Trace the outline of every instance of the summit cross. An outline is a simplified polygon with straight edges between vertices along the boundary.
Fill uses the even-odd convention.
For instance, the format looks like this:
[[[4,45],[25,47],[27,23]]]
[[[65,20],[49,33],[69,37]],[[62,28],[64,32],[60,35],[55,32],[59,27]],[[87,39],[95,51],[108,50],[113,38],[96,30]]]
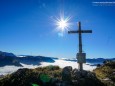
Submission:
[[[79,65],[78,64],[78,68],[81,72],[83,69],[83,63],[86,63],[86,53],[82,53],[82,33],[92,33],[92,30],[81,30],[81,22],[78,22],[78,30],[74,31],[68,31],[69,35],[71,33],[78,33],[79,41],[79,52],[78,52],[76,57],[77,59],[77,61]]]

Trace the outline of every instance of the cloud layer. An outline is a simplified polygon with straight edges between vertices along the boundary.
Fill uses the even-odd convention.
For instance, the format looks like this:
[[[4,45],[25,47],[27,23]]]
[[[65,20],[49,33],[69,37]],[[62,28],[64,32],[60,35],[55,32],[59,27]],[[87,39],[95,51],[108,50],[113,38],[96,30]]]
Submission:
[[[54,63],[42,62],[41,61],[41,65],[27,65],[22,63],[20,64],[24,66],[23,67],[9,66],[0,67],[0,75],[3,75],[10,74],[21,68],[31,68],[34,69],[32,68],[42,67],[50,65],[57,65],[61,67],[59,68],[64,68],[66,66],[72,66],[72,68],[78,68],[78,66],[77,62],[68,61],[62,60],[55,60],[55,62]],[[85,64],[83,64],[84,71],[85,70],[90,70],[91,71],[96,68],[96,66],[92,66]]]

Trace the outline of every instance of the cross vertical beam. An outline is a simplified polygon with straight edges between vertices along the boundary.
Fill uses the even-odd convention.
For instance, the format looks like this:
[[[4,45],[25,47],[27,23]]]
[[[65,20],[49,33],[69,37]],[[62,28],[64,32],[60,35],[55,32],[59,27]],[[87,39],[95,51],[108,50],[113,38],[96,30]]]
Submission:
[[[79,35],[79,53],[82,53],[82,41],[81,28],[81,22],[78,22],[78,27],[79,33],[78,37]],[[78,63],[78,68],[81,72],[83,69],[83,64],[82,63]]]
[[[86,53],[82,53],[82,33],[92,33],[92,30],[81,30],[81,22],[78,22],[78,30],[76,31],[68,31],[68,33],[78,33],[79,39],[79,52],[77,53],[77,57],[76,57],[78,61],[77,61],[79,65],[78,64],[78,68],[81,72],[83,69],[83,63],[87,62],[86,61]]]
[[[78,26],[79,34],[79,53],[82,53],[82,41],[81,28],[81,24],[82,23],[78,22]]]

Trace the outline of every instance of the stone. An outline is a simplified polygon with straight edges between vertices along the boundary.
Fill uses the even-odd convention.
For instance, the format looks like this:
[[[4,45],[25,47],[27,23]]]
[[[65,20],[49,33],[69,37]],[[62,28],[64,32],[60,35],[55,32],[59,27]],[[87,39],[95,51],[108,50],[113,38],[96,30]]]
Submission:
[[[72,72],[72,76],[74,79],[78,79],[81,78],[81,71],[77,70],[79,69],[74,69]]]
[[[70,82],[71,81],[71,77],[72,67],[71,66],[67,66],[63,68],[62,73],[62,80],[65,81]]]
[[[110,81],[112,79],[106,78],[102,80],[106,81]]]
[[[3,78],[4,76],[5,75],[0,75],[0,78]]]
[[[82,71],[81,72],[82,77],[86,77],[88,72],[84,70]]]
[[[102,64],[97,64],[97,67],[100,67],[101,65]]]
[[[58,79],[54,78],[53,77],[50,81],[51,84],[49,85],[54,86],[60,86],[60,81]]]
[[[88,79],[89,78],[93,78],[96,77],[95,74],[89,71],[87,74]]]
[[[115,75],[115,72],[111,73]]]
[[[78,80],[72,80],[73,85],[76,86],[78,85]]]
[[[61,84],[61,86],[71,86],[70,83],[66,82],[68,81],[63,81]]]

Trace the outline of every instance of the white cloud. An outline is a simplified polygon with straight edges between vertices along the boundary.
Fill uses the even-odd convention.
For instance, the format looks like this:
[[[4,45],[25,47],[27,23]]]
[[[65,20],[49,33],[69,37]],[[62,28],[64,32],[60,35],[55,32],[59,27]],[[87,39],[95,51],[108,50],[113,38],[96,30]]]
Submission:
[[[66,66],[72,66],[73,70],[74,68],[78,68],[78,66],[77,62],[68,61],[60,60],[55,60],[55,62],[54,63],[50,63],[42,62],[40,66],[43,66],[41,67],[51,65],[57,65],[61,67],[59,68],[64,68]],[[84,71],[85,70],[90,70],[91,71],[96,68],[96,66],[92,66],[85,64],[83,64]]]
[[[31,69],[39,67],[42,67],[50,65],[57,65],[61,67],[59,68],[64,68],[66,66],[72,66],[73,70],[74,68],[78,68],[78,66],[77,62],[67,61],[61,59],[59,60],[55,60],[55,62],[53,63],[41,62],[41,65],[37,66],[39,65],[27,65],[22,63],[20,64],[24,66],[23,67],[9,66],[0,67],[0,75],[3,75],[10,74],[16,71],[21,68],[27,68]],[[84,70],[90,70],[91,71],[96,68],[96,66],[92,66],[84,64],[83,63]]]

